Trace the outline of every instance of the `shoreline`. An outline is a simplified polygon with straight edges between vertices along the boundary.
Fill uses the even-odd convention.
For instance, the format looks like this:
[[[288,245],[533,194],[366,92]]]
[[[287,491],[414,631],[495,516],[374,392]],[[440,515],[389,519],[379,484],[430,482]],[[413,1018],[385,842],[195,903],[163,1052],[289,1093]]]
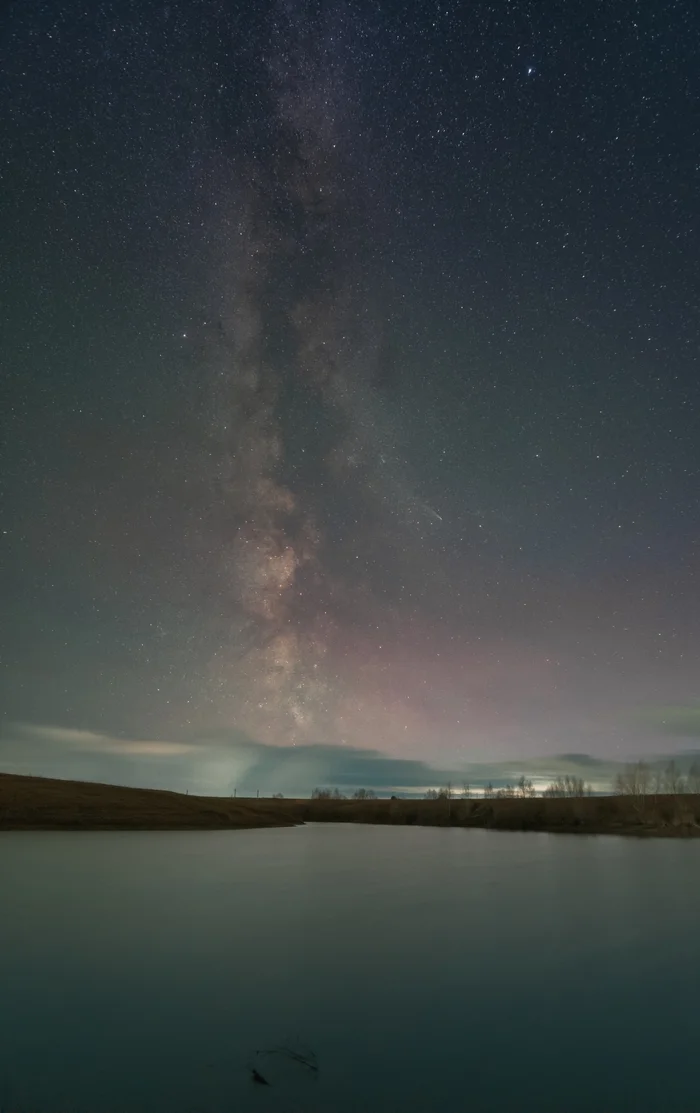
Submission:
[[[535,798],[411,799],[332,800],[213,797],[197,796],[169,791],[0,773],[0,830],[133,830],[150,831],[256,829],[267,827],[295,827],[308,822],[382,825],[458,827],[510,831],[535,831],[549,833],[623,835],[641,837],[700,837],[700,794]]]

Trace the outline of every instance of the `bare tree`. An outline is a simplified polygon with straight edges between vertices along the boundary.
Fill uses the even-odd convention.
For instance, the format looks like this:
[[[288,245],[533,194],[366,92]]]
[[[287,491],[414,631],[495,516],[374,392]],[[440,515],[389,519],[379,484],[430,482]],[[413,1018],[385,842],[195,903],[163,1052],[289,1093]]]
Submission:
[[[452,787],[452,782],[448,781],[444,787],[440,789],[439,798],[445,801],[448,819],[451,821],[453,806],[453,801],[454,793]]]
[[[644,796],[652,793],[655,786],[654,776],[648,763],[641,761],[634,763],[629,763],[615,776],[614,789],[616,795]]]
[[[492,798],[495,794],[494,786],[490,780],[484,788],[483,794],[485,798]]]
[[[452,794],[451,782],[446,785],[437,789],[428,789],[425,795],[425,799],[437,800],[439,799],[448,801],[452,799],[453,793]]]
[[[654,775],[654,771],[648,763],[643,761],[639,761],[635,763],[628,763],[616,776],[614,784],[614,794],[627,796],[632,798],[632,807],[639,817],[643,817],[647,809],[647,799],[653,795],[658,789],[658,779]]]
[[[694,793],[700,793],[700,763],[695,760],[694,759],[689,768],[686,779],[687,783],[688,791]]]
[[[612,790],[616,796],[634,796],[634,779],[630,771],[630,767],[628,766],[618,771],[613,782]]]
[[[526,777],[523,773],[518,780],[517,785],[517,789],[518,795],[524,798],[535,796],[535,791],[532,780]]]
[[[580,798],[587,794],[591,795],[591,787],[586,785],[583,778],[570,775],[565,778],[566,791],[568,796]]]
[[[685,791],[685,782],[682,774],[678,768],[675,761],[671,760],[667,765],[664,771],[664,784],[665,792],[674,795]]]
[[[543,792],[543,796],[548,797],[565,797],[567,794],[567,786],[563,776],[558,776]]]
[[[462,796],[466,799],[471,798],[472,794],[471,786],[468,781],[464,781],[462,788]]]
[[[515,791],[512,785],[506,784],[505,786],[497,790],[495,793],[496,798],[511,798],[515,795]]]
[[[586,795],[592,795],[592,790],[590,785],[586,785],[583,779],[567,773],[566,775],[557,777],[543,792],[543,797],[565,797],[574,798],[583,797]]]
[[[376,794],[372,789],[358,788],[353,794],[353,799],[359,800],[376,799]]]
[[[653,788],[653,774],[650,765],[643,761],[638,761],[636,768],[636,784],[639,795],[646,795],[651,793]]]

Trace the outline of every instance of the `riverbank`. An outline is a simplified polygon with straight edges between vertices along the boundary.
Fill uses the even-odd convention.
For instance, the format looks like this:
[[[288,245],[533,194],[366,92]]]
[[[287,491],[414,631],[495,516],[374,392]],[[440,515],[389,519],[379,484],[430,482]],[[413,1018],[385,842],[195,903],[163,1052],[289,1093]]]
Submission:
[[[615,795],[577,798],[488,798],[440,800],[318,800],[294,802],[293,812],[305,821],[328,822],[349,822],[472,827],[499,830],[674,837],[700,837],[700,794],[661,795],[637,797]]]
[[[506,830],[672,837],[700,837],[700,795],[694,794],[568,798],[530,798],[426,800],[383,799],[365,800],[318,800],[221,798],[186,795],[173,792],[6,774],[0,774],[0,830],[38,829],[53,830],[131,829],[136,830],[241,829],[294,826],[307,822],[323,822],[470,827]]]

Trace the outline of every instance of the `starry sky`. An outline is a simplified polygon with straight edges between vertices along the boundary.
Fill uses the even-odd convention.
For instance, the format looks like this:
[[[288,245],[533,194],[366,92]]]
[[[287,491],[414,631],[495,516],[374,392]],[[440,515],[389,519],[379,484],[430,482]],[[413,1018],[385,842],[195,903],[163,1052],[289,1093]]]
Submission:
[[[26,2],[11,5],[0,28],[0,257],[3,617],[0,626],[4,765],[42,772],[78,748],[86,775],[104,773],[107,752],[133,763],[188,754],[190,771],[214,740],[219,764],[239,747],[276,754],[379,752],[388,759],[444,769],[572,751],[621,758],[679,748],[663,708],[693,717],[700,690],[698,363],[700,332],[700,12],[691,0],[527,2],[129,0]]]

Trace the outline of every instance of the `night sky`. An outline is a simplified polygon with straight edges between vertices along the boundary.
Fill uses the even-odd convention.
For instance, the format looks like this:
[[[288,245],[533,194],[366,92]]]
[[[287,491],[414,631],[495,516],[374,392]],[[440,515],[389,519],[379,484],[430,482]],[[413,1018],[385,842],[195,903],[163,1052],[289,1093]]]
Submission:
[[[485,3],[150,0],[22,2],[11,5],[0,30],[0,332],[2,467],[2,765],[8,768],[108,776],[111,758],[128,763],[132,780],[170,783],[207,765],[208,784],[226,786],[237,747],[275,755],[373,751],[445,769],[573,751],[614,758],[679,749],[679,737],[664,731],[665,708],[693,708],[699,696],[700,384],[700,9],[691,1],[588,0]]]

